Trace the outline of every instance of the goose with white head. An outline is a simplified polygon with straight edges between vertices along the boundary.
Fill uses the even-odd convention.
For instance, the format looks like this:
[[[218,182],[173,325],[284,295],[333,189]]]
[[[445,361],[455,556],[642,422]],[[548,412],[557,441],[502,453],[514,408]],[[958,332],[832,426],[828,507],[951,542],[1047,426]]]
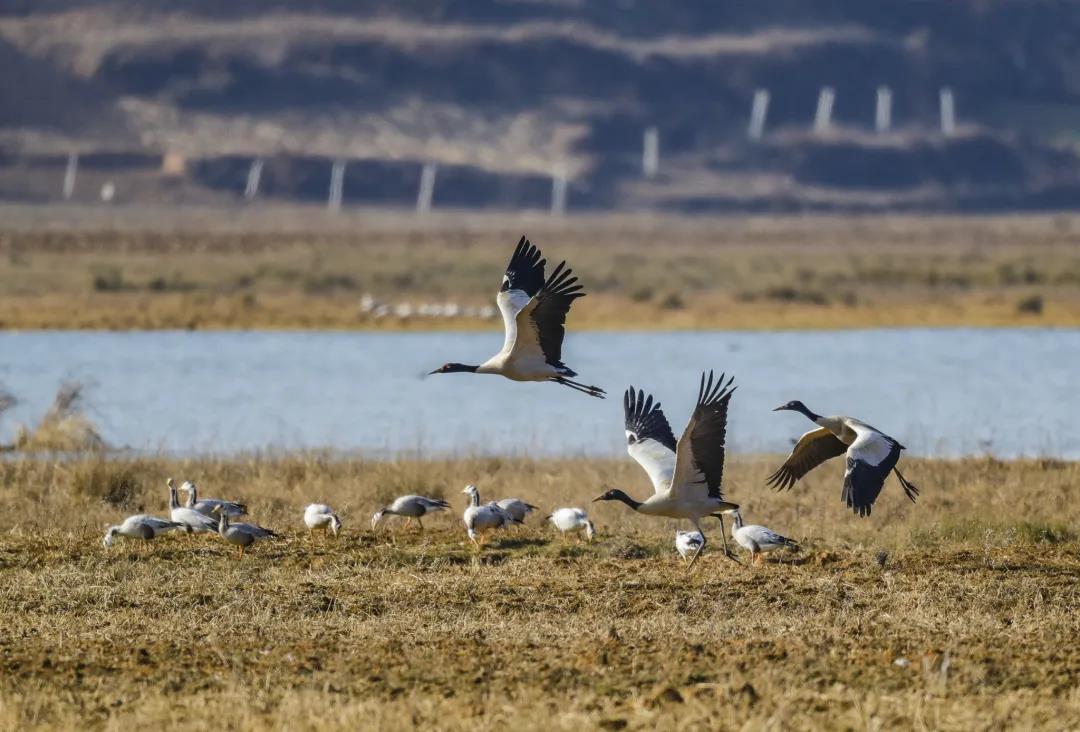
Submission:
[[[219,507],[231,517],[239,517],[247,514],[247,505],[242,503],[211,498],[199,498],[197,485],[190,481],[185,481],[180,488],[181,492],[186,492],[187,496],[186,507],[193,509],[207,516],[215,517],[214,508]]]
[[[182,524],[188,533],[207,533],[215,531],[217,527],[217,522],[212,516],[208,516],[194,509],[183,506],[179,503],[175,484],[172,478],[167,478],[167,484],[170,495],[170,519],[174,522]]]
[[[113,544],[117,536],[148,541],[155,539],[169,531],[186,528],[184,524],[144,514],[128,516],[121,524],[112,526],[107,529],[103,539],[103,547],[110,548]]]
[[[496,503],[480,504],[480,495],[477,486],[469,484],[464,488],[463,493],[469,496],[469,503],[463,515],[463,521],[470,539],[478,546],[483,543],[485,536],[488,532],[511,526],[514,522],[513,517],[505,510]]]
[[[213,510],[218,516],[217,532],[225,541],[238,547],[239,552],[238,559],[242,559],[246,548],[250,547],[261,541],[277,538],[278,534],[267,528],[258,525],[247,523],[231,523],[227,513],[224,509],[218,507]]]
[[[723,498],[722,487],[728,406],[734,390],[731,377],[725,384],[723,373],[718,381],[711,371],[701,377],[697,404],[681,437],[676,440],[659,402],[654,402],[652,396],[630,387],[624,395],[625,432],[628,452],[644,469],[653,483],[654,494],[643,501],[637,501],[618,489],[609,490],[593,501],[620,501],[635,511],[645,515],[689,520],[704,539],[687,567],[693,567],[706,544],[700,521],[710,515],[721,522],[725,556],[734,559],[728,551],[722,513],[739,507]]]
[[[561,360],[566,318],[573,301],[585,295],[569,267],[562,261],[545,280],[546,260],[542,258],[541,252],[523,236],[516,247],[505,273],[496,301],[503,318],[505,335],[503,347],[498,353],[479,365],[448,363],[433,371],[429,375],[461,372],[499,375],[515,381],[551,381],[599,398],[605,397],[604,389],[571,380],[578,375]]]
[[[864,422],[849,416],[819,416],[796,399],[778,407],[772,411],[794,411],[802,414],[820,427],[802,435],[785,462],[767,479],[767,484],[778,490],[789,489],[809,472],[829,459],[846,454],[846,465],[841,498],[854,513],[863,517],[868,517],[891,471],[895,473],[906,496],[914,503],[919,493],[918,488],[906,479],[897,467],[901,451],[907,449],[895,439]]]
[[[785,548],[796,550],[799,548],[798,543],[764,526],[745,524],[739,509],[730,512],[733,518],[732,535],[735,541],[751,553],[751,562],[756,565],[762,562],[766,553]]]
[[[421,518],[430,513],[447,510],[451,506],[448,502],[442,499],[428,497],[417,495],[406,495],[397,498],[391,504],[380,509],[372,516],[371,528],[375,531],[387,516],[398,516],[406,518],[405,527],[406,529],[415,518],[420,529],[424,529]]]
[[[564,536],[569,532],[577,533],[580,541],[580,532],[583,530],[587,541],[591,542],[595,536],[596,532],[595,526],[583,509],[575,507],[556,508],[547,518],[560,532]]]

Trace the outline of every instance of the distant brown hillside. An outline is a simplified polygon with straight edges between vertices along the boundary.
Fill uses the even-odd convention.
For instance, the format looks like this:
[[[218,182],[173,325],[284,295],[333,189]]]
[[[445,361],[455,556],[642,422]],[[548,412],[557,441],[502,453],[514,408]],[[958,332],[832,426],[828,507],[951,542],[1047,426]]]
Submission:
[[[1076,158],[1079,10],[1074,5],[982,2],[879,4],[850,0],[769,3],[695,2],[661,10],[654,3],[462,2],[89,2],[44,0],[8,3],[0,13],[0,198],[52,201],[68,152],[134,155],[137,164],[109,168],[120,200],[203,200],[239,196],[252,157],[267,158],[261,194],[299,200],[325,197],[331,159],[346,158],[345,202],[409,205],[414,197],[421,164],[440,164],[435,205],[474,207],[546,207],[555,166],[570,176],[570,207],[595,209],[772,210],[977,209],[1071,207],[1080,199],[1080,162]],[[771,93],[764,138],[754,143],[746,135],[751,98],[758,87]],[[660,173],[647,181],[641,175],[642,132],[652,125],[660,131]],[[837,91],[832,126],[826,134],[810,132],[819,89],[826,84]],[[874,132],[874,99],[881,84],[893,92],[893,127],[887,135]],[[958,127],[949,139],[940,134],[938,103],[943,85],[955,93]],[[169,177],[156,172],[166,152],[188,163]],[[95,197],[99,182],[76,193]]]

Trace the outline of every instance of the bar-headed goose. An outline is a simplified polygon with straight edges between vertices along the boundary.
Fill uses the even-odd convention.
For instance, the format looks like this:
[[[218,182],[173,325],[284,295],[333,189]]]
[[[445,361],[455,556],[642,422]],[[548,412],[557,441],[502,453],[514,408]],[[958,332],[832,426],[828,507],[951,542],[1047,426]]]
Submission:
[[[371,525],[373,531],[377,528],[386,516],[391,515],[406,517],[405,528],[409,526],[415,518],[421,530],[423,529],[421,518],[429,513],[446,510],[450,507],[449,503],[442,499],[433,498],[416,495],[406,495],[397,498],[388,506],[382,508],[373,514]]]
[[[733,517],[732,537],[751,553],[752,563],[759,564],[764,560],[764,554],[783,548],[799,549],[797,542],[781,535],[766,527],[759,525],[748,525],[744,524],[741,512],[737,509],[730,512]]]
[[[503,509],[495,503],[480,505],[480,496],[476,485],[469,485],[462,491],[470,497],[470,502],[463,515],[463,520],[469,537],[478,547],[482,542],[484,534],[513,524],[513,518]]]
[[[704,535],[699,531],[683,531],[681,530],[676,532],[675,545],[677,551],[681,557],[685,560],[689,557],[695,557],[704,548],[705,542]]]
[[[726,556],[730,557],[721,512],[739,507],[724,500],[721,488],[725,456],[726,427],[728,406],[734,390],[731,386],[733,377],[724,384],[724,374],[714,383],[713,372],[702,374],[697,405],[681,437],[676,441],[659,402],[653,403],[653,398],[630,387],[624,395],[625,428],[629,454],[643,467],[653,482],[654,494],[641,503],[618,489],[609,490],[593,501],[620,501],[635,511],[646,515],[689,520],[700,533],[700,521],[709,515],[720,520]],[[693,566],[705,545],[704,541],[688,566]]]
[[[511,516],[515,523],[522,524],[529,513],[537,509],[535,506],[517,498],[506,498],[493,502]]]
[[[325,504],[309,504],[304,511],[304,522],[313,537],[315,531],[321,531],[325,533],[328,529],[336,537],[343,523],[330,506]]]
[[[176,487],[173,478],[168,478],[167,483],[170,494],[170,519],[185,526],[188,533],[204,533],[216,531],[218,523],[213,517],[205,515],[192,508],[181,506],[178,500]]]
[[[107,529],[103,539],[103,545],[107,548],[112,546],[117,535],[121,536],[149,541],[154,539],[166,532],[176,529],[185,529],[184,524],[144,514],[128,516],[120,525],[111,526]]]
[[[596,397],[604,398],[605,390],[570,380],[578,374],[563,363],[561,353],[565,332],[566,317],[574,300],[585,295],[565,262],[561,262],[545,281],[546,261],[538,250],[523,236],[516,247],[505,273],[496,301],[504,321],[505,338],[503,348],[495,355],[478,366],[449,362],[430,374],[465,372],[500,375],[515,381],[552,381]]]
[[[583,509],[574,507],[557,508],[546,518],[564,535],[568,532],[577,532],[584,530],[587,540],[591,542],[595,535],[595,527]]]
[[[858,516],[868,516],[890,472],[895,472],[906,495],[914,503],[920,491],[903,476],[896,467],[901,451],[905,449],[898,441],[860,420],[846,416],[821,416],[811,411],[800,401],[791,401],[772,410],[777,411],[787,410],[799,412],[820,426],[802,435],[784,464],[768,478],[767,483],[778,490],[788,489],[811,470],[828,460],[846,453],[846,467],[841,498]]]
[[[247,514],[247,505],[242,503],[210,498],[199,499],[197,486],[192,481],[185,481],[179,489],[187,493],[186,507],[191,508],[207,516],[216,517],[214,509],[219,506],[231,517],[239,517]]]
[[[219,508],[214,508],[215,512],[218,516],[217,532],[226,542],[238,546],[239,551],[238,558],[242,559],[246,548],[260,541],[279,537],[276,533],[269,529],[251,523],[230,523],[227,512]]]

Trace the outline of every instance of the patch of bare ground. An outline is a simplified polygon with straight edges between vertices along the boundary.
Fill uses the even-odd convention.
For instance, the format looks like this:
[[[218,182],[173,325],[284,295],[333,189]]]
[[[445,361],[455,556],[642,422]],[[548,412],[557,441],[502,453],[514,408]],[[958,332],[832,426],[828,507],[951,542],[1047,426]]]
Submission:
[[[838,501],[841,465],[823,467],[790,493],[772,494],[761,485],[776,457],[736,456],[727,467],[729,493],[748,515],[802,541],[803,549],[756,568],[723,559],[714,527],[710,551],[692,574],[685,573],[672,545],[675,523],[636,516],[621,506],[587,503],[610,483],[640,495],[648,484],[629,460],[471,458],[380,462],[313,454],[226,459],[106,458],[98,456],[60,461],[19,458],[0,461],[0,665],[0,723],[6,728],[277,728],[611,729],[876,728],[1071,728],[1080,723],[1080,614],[1080,511],[1072,499],[1080,464],[1049,460],[909,460],[906,472],[924,490],[917,506],[888,485],[869,520],[854,519]],[[122,541],[109,551],[100,546],[105,524],[140,510],[165,513],[164,478],[198,479],[205,495],[243,498],[257,521],[283,532],[283,540],[259,545],[241,561],[218,538],[173,536],[145,545]],[[520,495],[541,506],[585,505],[601,533],[593,545],[561,540],[537,516],[476,552],[458,524],[465,482],[477,482],[487,498]],[[370,531],[369,515],[394,494],[417,491],[448,498],[455,512],[427,520],[427,531]],[[346,522],[340,539],[308,539],[299,516],[312,499],[333,503]]]

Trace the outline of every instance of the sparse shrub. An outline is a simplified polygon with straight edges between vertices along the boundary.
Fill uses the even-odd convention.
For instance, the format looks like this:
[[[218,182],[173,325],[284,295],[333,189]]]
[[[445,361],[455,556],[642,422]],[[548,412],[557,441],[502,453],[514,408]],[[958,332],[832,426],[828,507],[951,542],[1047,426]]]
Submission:
[[[679,293],[675,292],[671,292],[662,299],[659,304],[660,308],[666,310],[682,310],[685,306],[685,302]]]
[[[86,496],[101,500],[115,507],[124,508],[133,506],[141,490],[135,467],[132,463],[120,463],[100,458],[90,461],[80,461],[75,463],[71,477],[71,488],[73,495]]]
[[[106,449],[107,445],[93,424],[81,411],[83,387],[79,382],[67,382],[62,384],[55,397],[53,404],[33,431],[21,425],[16,434],[14,448],[23,451],[98,451]]]
[[[632,291],[630,295],[632,301],[640,303],[652,300],[655,295],[654,289],[650,286],[646,286],[640,287]]]
[[[1042,295],[1033,295],[1029,297],[1021,299],[1017,304],[1016,309],[1018,313],[1022,314],[1041,315],[1043,311],[1044,303]]]
[[[152,292],[184,292],[196,289],[196,285],[192,282],[186,280],[178,274],[175,274],[169,278],[161,277],[156,277],[147,282],[146,289]]]
[[[801,289],[790,286],[780,286],[771,288],[765,291],[764,296],[768,299],[781,302],[816,305],[828,305],[828,299],[826,295],[820,291],[808,289]]]
[[[342,274],[325,274],[321,275],[311,275],[304,279],[304,290],[310,294],[323,294],[341,290],[353,290],[357,289],[357,284],[351,276]]]
[[[97,292],[119,292],[132,289],[130,284],[125,281],[123,274],[119,268],[108,268],[98,272],[93,276],[92,283],[93,290]]]

